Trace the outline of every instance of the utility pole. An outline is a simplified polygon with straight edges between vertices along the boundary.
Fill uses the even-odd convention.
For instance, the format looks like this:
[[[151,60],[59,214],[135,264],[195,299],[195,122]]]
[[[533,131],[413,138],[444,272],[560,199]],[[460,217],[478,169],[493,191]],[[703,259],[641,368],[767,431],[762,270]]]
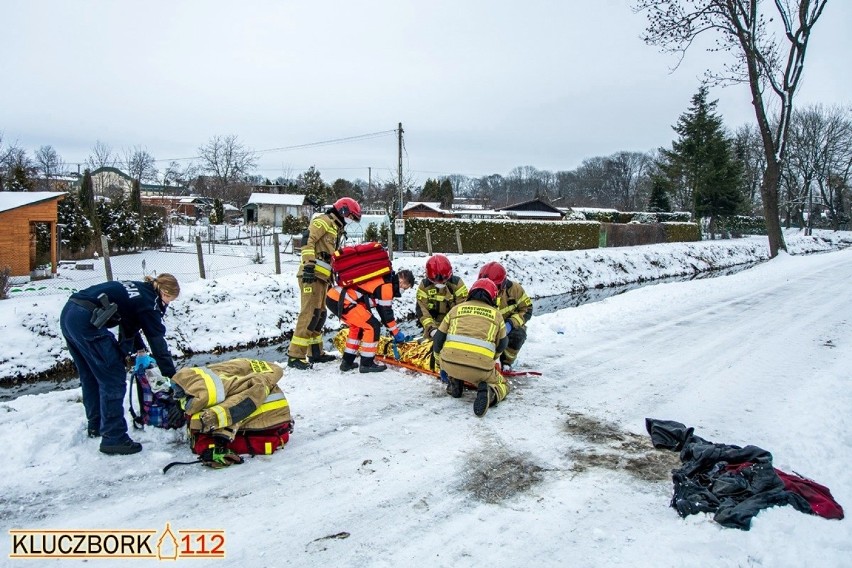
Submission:
[[[401,121],[398,125],[398,183],[399,195],[398,218],[403,220],[403,185],[402,162],[403,132]],[[403,249],[403,241],[404,235],[399,234],[397,238],[397,250],[401,252]]]

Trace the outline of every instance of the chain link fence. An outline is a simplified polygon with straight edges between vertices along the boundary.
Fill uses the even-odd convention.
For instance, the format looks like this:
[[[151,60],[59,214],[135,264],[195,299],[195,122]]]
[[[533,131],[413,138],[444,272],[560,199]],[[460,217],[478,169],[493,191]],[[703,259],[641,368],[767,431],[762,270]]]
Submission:
[[[52,274],[50,264],[40,266],[28,276],[8,277],[5,281],[9,298],[71,293],[108,280],[136,280],[163,273],[172,273],[182,284],[203,278],[211,279],[227,275],[251,273],[276,274],[295,272],[299,259],[301,236],[277,233],[264,226],[185,226],[177,225],[167,228],[166,241],[162,248],[121,254],[102,254],[94,253],[92,257],[80,260],[61,260],[61,248],[56,274]],[[109,252],[109,241],[103,236],[101,250]],[[0,286],[4,283],[0,273]]]

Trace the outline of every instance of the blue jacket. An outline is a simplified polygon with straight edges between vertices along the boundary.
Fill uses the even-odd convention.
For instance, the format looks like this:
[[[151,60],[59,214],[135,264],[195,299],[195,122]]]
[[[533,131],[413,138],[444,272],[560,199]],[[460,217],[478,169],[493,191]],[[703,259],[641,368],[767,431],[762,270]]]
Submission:
[[[104,292],[110,301],[117,305],[120,318],[119,329],[119,339],[123,352],[127,354],[146,348],[139,334],[141,330],[147,339],[152,353],[162,374],[167,377],[173,376],[176,370],[164,336],[166,330],[162,320],[166,309],[152,283],[135,281],[112,281],[92,286],[72,294],[71,298],[83,300],[99,305],[98,296]]]

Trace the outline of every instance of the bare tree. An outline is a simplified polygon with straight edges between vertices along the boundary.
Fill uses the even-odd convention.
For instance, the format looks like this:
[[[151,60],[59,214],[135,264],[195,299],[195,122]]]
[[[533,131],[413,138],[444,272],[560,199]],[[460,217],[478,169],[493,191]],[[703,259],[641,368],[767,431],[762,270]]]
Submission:
[[[766,163],[761,188],[771,258],[787,248],[780,225],[779,191],[794,100],[802,75],[807,47],[813,27],[823,12],[827,0],[775,0],[769,3],[773,8],[762,9],[762,0],[634,0],[636,10],[647,12],[648,24],[643,38],[647,44],[661,47],[663,51],[684,55],[699,35],[705,32],[716,34],[717,43],[710,51],[726,51],[734,56],[734,62],[726,65],[724,73],[712,75],[720,82],[748,82],[758,128],[761,136]],[[774,102],[777,118],[772,120],[769,113]]]
[[[98,140],[92,148],[90,156],[86,160],[86,164],[89,169],[93,171],[99,168],[106,167],[115,167],[117,163],[117,157],[110,146]]]
[[[647,179],[650,162],[649,156],[644,153],[623,151],[612,155],[607,160],[608,185],[613,191],[612,197],[621,209],[625,211],[635,211],[638,203],[647,203],[647,197],[640,199],[640,191],[643,187],[643,181]]]
[[[256,166],[257,155],[254,151],[242,145],[238,140],[236,134],[226,136],[215,136],[208,141],[206,145],[199,148],[199,155],[201,162],[201,169],[212,177],[214,188],[220,198],[227,201],[228,189],[241,183]]]
[[[40,176],[38,183],[38,188],[43,191],[49,191],[52,187],[51,179],[61,175],[66,166],[60,156],[52,146],[48,145],[42,146],[36,151],[34,160],[36,168]]]
[[[141,182],[144,181],[157,180],[158,172],[155,166],[155,159],[147,150],[138,146],[134,148],[130,148],[125,151],[125,164],[127,171],[126,173],[134,180]]]
[[[178,192],[187,190],[193,179],[197,177],[200,169],[195,163],[190,162],[183,166],[176,161],[171,161],[168,166],[164,169],[163,174],[162,182],[164,186],[176,186],[174,191]]]
[[[736,130],[734,137],[734,149],[736,157],[740,162],[743,170],[742,181],[742,192],[745,202],[744,206],[748,208],[751,214],[755,214],[762,209],[762,202],[760,189],[764,172],[766,168],[766,162],[760,135],[755,125],[749,123],[742,126]]]

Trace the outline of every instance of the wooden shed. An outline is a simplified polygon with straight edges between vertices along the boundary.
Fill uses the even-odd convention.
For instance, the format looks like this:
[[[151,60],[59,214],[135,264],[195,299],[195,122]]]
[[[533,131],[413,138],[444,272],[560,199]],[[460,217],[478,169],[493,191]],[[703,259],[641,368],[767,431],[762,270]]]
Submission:
[[[0,268],[8,266],[13,277],[30,276],[37,267],[37,250],[46,246],[49,252],[50,273],[55,274],[57,269],[57,209],[58,203],[67,194],[63,192],[0,192]],[[39,238],[50,240],[39,248]]]

